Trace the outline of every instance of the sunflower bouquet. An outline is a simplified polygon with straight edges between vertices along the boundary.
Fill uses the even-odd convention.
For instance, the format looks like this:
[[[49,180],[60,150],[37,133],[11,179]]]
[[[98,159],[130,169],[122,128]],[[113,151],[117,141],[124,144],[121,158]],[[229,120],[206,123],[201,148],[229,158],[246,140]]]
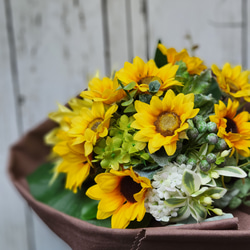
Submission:
[[[45,138],[47,144],[53,147],[49,163],[45,164],[34,173],[28,177],[31,193],[39,200],[61,211],[94,224],[114,228],[133,228],[154,225],[169,225],[180,223],[200,222],[209,219],[225,218],[225,211],[236,208],[242,204],[250,205],[248,198],[250,190],[250,165],[248,157],[250,156],[250,117],[246,107],[250,99],[249,71],[242,71],[241,66],[232,67],[228,62],[220,69],[214,64],[209,70],[200,58],[190,56],[185,48],[179,53],[173,48],[167,48],[159,42],[156,52],[155,58],[146,62],[138,57],[134,58],[133,63],[125,62],[124,67],[109,77],[101,78],[97,75],[89,82],[88,89],[81,92],[79,96],[71,99],[66,106],[59,104],[57,111],[49,114],[50,118],[58,124]]]

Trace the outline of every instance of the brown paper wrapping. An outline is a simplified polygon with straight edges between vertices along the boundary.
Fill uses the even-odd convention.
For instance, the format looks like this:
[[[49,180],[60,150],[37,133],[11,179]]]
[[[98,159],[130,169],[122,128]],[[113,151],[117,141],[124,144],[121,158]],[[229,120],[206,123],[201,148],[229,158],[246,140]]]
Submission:
[[[250,245],[250,208],[246,207],[241,207],[233,213],[235,217],[230,219],[179,226],[165,227],[154,227],[135,229],[112,229],[96,226],[62,213],[36,200],[31,196],[26,179],[26,176],[33,172],[39,166],[46,161],[49,149],[43,142],[44,135],[56,125],[48,120],[29,132],[14,145],[10,148],[10,157],[8,171],[12,182],[30,206],[46,224],[74,250],[92,249],[99,250],[124,250],[140,250],[164,249],[177,250],[200,249],[204,250],[243,249],[249,249]]]

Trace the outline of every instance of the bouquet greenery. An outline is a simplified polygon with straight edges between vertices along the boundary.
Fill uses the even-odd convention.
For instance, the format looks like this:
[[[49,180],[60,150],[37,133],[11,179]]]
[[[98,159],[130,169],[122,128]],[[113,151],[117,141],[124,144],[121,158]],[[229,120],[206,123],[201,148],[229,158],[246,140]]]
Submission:
[[[59,109],[48,116],[59,125],[46,135],[46,143],[53,146],[49,164],[45,164],[34,173],[28,177],[31,192],[37,199],[61,211],[94,224],[114,228],[131,228],[148,226],[156,221],[164,225],[176,223],[186,223],[192,219],[198,222],[211,218],[223,216],[225,208],[235,209],[242,204],[250,205],[250,201],[246,199],[250,193],[250,165],[248,157],[250,156],[250,115],[245,109],[247,102],[250,102],[250,84],[248,78],[250,71],[242,71],[241,66],[232,67],[227,62],[221,70],[214,64],[209,70],[200,58],[190,56],[185,49],[179,52],[172,48],[167,48],[159,42],[156,52],[155,58],[146,62],[138,57],[134,58],[133,63],[125,62],[124,67],[109,77],[99,78],[98,74],[88,83],[88,89],[81,92],[79,96],[70,100],[66,106],[58,105]]]

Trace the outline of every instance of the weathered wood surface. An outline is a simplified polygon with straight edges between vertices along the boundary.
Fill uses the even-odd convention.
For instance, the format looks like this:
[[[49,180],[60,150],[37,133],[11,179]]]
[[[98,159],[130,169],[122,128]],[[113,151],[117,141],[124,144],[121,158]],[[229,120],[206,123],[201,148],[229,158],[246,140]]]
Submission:
[[[145,60],[154,56],[155,47],[159,38],[168,47],[175,47],[178,51],[185,47],[189,48],[195,44],[200,45],[195,54],[203,59],[209,67],[213,62],[221,66],[228,61],[233,64],[242,64],[245,68],[250,66],[250,50],[247,45],[250,38],[250,25],[247,18],[250,11],[250,5],[249,0],[234,1],[230,0],[216,0],[212,1],[198,0],[95,0],[63,0],[59,1],[39,0],[0,0],[0,78],[1,94],[0,117],[1,121],[0,130],[0,158],[2,167],[0,171],[1,194],[2,200],[0,204],[0,249],[11,250],[60,250],[69,249],[69,247],[50,231],[29,209],[11,185],[6,175],[8,148],[14,142],[24,133],[37,124],[44,120],[48,113],[56,109],[56,102],[64,103],[70,98],[86,87],[89,78],[99,69],[101,76],[109,75],[112,70],[116,70],[123,66],[125,61],[131,61],[136,54]]]

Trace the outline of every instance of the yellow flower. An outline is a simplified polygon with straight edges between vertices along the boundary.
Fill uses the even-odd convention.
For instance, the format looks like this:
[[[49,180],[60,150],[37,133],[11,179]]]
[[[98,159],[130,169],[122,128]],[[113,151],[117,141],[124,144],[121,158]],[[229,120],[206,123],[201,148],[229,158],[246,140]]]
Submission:
[[[111,104],[120,100],[125,96],[125,93],[123,89],[117,90],[119,86],[117,79],[112,80],[108,77],[104,77],[101,81],[97,76],[90,81],[88,86],[90,90],[86,91],[83,91],[80,95],[84,98],[90,99],[96,101],[100,101],[106,104]]]
[[[46,144],[50,145],[54,145],[60,141],[61,141],[62,134],[63,134],[70,129],[70,127],[71,119],[76,116],[79,115],[80,111],[83,107],[91,107],[91,102],[82,100],[83,99],[76,98],[72,98],[68,103],[68,107],[60,104],[58,104],[58,110],[49,114],[49,118],[60,125],[53,129],[48,133],[46,134],[45,139]]]
[[[84,146],[85,156],[87,156],[92,153],[93,149],[93,145],[95,145],[97,140],[101,137],[105,137],[108,133],[109,126],[112,115],[116,111],[118,107],[116,104],[109,107],[107,111],[105,111],[104,103],[100,102],[94,102],[91,110],[87,108],[82,108],[80,112],[79,116],[72,118],[71,128],[68,132],[68,135],[73,138],[73,145],[79,144],[84,142]]]
[[[145,196],[148,189],[151,188],[150,180],[147,178],[138,176],[131,167],[130,170],[120,171],[111,170],[110,173],[103,173],[96,176],[95,180],[97,184],[91,187],[87,190],[86,195],[95,200],[100,200],[98,206],[97,219],[105,219],[112,216],[111,220],[111,224],[112,228],[126,228],[130,222],[134,220],[141,221],[145,215],[146,211],[144,204]]]
[[[174,64],[179,61],[183,61],[186,64],[187,70],[189,73],[189,74],[193,75],[195,74],[200,75],[201,72],[207,68],[203,63],[203,62],[200,58],[196,57],[190,57],[186,49],[184,49],[180,52],[177,52],[174,48],[170,48],[168,49],[162,44],[158,44],[158,47],[163,54],[167,56],[167,59],[168,63]]]
[[[62,157],[62,161],[56,166],[55,170],[56,174],[61,173],[66,173],[67,177],[66,178],[65,188],[67,188],[71,190],[75,193],[76,193],[78,188],[80,188],[82,184],[85,180],[88,177],[91,165],[91,156],[86,157],[84,154],[84,145],[80,144],[72,146],[69,142],[69,138],[68,140],[62,141],[55,145],[53,149],[53,151]]]
[[[247,102],[250,102],[250,84],[248,78],[250,74],[250,71],[245,71],[241,72],[241,66],[237,66],[233,68],[232,68],[229,63],[226,63],[221,71],[216,65],[212,65],[212,70],[215,75],[216,75],[219,86],[225,93],[233,97],[238,99],[243,97]]]
[[[135,108],[137,112],[134,116],[135,120],[130,126],[139,130],[134,137],[135,140],[144,142],[148,142],[148,148],[150,153],[153,153],[158,150],[163,146],[164,146],[166,153],[170,156],[174,154],[176,150],[176,144],[178,140],[182,138],[186,138],[186,134],[185,130],[189,128],[188,127],[187,119],[192,118],[197,115],[200,109],[193,109],[194,103],[194,94],[185,95],[181,93],[176,96],[172,90],[168,90],[162,101],[157,96],[153,96],[151,100],[150,105],[139,101],[135,101]]]
[[[179,85],[182,86],[182,84],[176,80],[175,81],[175,76],[178,69],[177,65],[168,64],[160,68],[157,67],[154,60],[149,60],[146,64],[140,57],[135,57],[132,64],[128,62],[125,62],[124,67],[116,73],[116,77],[126,85],[131,82],[135,82],[136,84],[135,88],[142,92],[147,92],[149,89],[149,84],[151,81],[158,80],[161,84],[160,88],[160,92],[161,92],[175,85]]]
[[[217,124],[218,131],[217,135],[225,140],[229,147],[233,149],[233,154],[235,150],[240,154],[245,157],[250,157],[250,151],[249,149],[250,145],[250,122],[248,122],[249,118],[249,113],[245,111],[240,113],[236,115],[239,104],[239,102],[235,101],[232,102],[229,98],[227,106],[221,101],[219,101],[219,104],[215,104],[214,107],[215,111],[215,115],[210,116],[210,120]]]

